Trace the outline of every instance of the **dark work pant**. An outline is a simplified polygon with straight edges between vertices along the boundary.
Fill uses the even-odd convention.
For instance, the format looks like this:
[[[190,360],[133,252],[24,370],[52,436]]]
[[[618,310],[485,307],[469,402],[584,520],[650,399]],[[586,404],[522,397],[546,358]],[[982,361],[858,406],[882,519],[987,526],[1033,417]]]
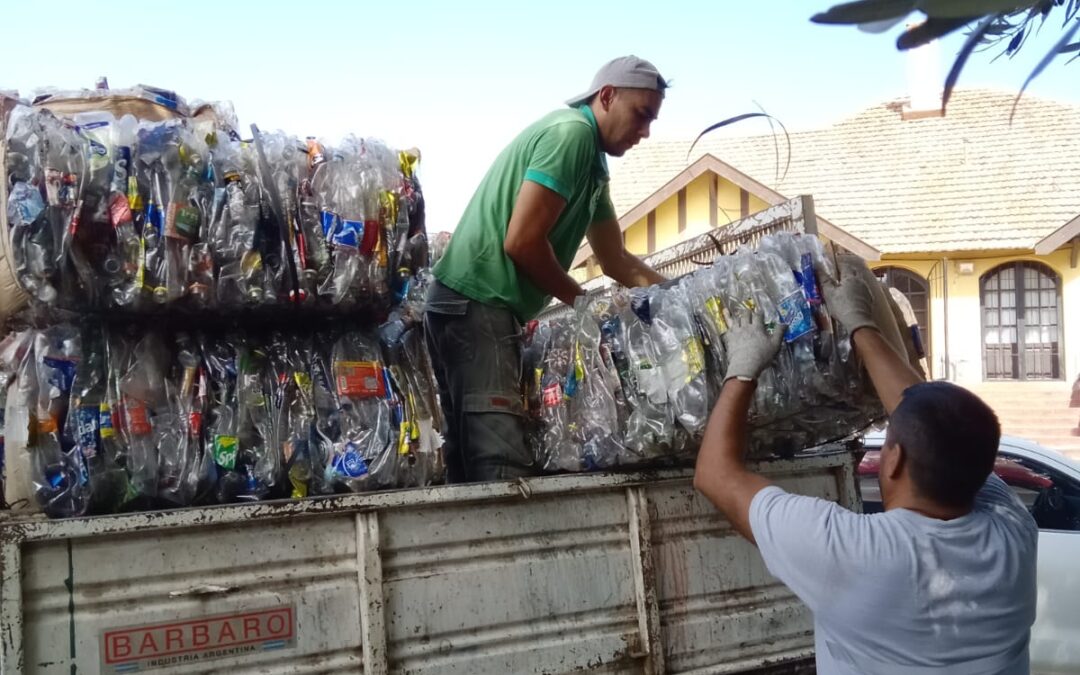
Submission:
[[[439,394],[446,424],[444,449],[448,481],[453,483],[509,479],[539,474],[539,466],[527,444],[521,378],[521,325],[510,311],[468,299],[435,282],[430,293],[424,319],[427,341],[439,387]]]

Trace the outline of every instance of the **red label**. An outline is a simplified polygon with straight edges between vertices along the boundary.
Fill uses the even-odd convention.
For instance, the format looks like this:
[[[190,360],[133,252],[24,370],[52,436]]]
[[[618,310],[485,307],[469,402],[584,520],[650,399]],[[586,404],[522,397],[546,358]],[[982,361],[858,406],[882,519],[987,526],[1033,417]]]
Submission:
[[[192,437],[197,437],[201,434],[202,418],[202,411],[193,411],[189,413],[189,432]]]
[[[558,383],[554,383],[543,389],[543,404],[547,407],[554,407],[559,405],[562,399],[562,394],[560,385]]]
[[[226,615],[211,616],[193,620],[145,625],[104,631],[101,636],[102,669],[111,672],[120,672],[186,664],[195,664],[209,660],[229,657],[252,652],[295,647],[296,627],[294,607],[288,606]]]
[[[151,433],[151,426],[149,420],[147,407],[142,403],[128,399],[124,404],[124,413],[129,433],[136,436],[143,436]]]
[[[378,362],[335,362],[334,369],[337,391],[340,396],[364,398],[385,396],[385,386],[382,375],[382,369]]]
[[[82,204],[83,204],[82,200],[78,200],[74,209],[69,224],[69,235],[73,237],[77,232],[80,224]]]
[[[118,227],[123,224],[133,221],[130,206],[126,196],[119,193],[113,193],[110,199],[109,208],[109,213],[110,221],[113,227]]]
[[[369,256],[375,249],[378,243],[381,228],[379,220],[368,220],[364,222],[363,238],[360,247],[361,252]]]

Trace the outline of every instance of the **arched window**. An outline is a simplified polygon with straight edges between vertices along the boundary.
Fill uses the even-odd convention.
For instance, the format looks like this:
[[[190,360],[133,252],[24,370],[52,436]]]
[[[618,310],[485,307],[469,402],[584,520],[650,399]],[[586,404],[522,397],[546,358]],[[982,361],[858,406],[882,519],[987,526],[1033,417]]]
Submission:
[[[984,375],[986,379],[1039,380],[1060,379],[1062,375],[1060,360],[1061,342],[1060,279],[1053,270],[1041,263],[1026,261],[1003,264],[986,273],[980,280],[980,299],[982,319],[982,340]]]
[[[916,273],[900,267],[881,267],[873,270],[875,274],[887,287],[897,289],[905,296],[910,304],[916,320],[926,357],[926,364],[932,363],[930,356],[930,294],[929,285],[926,279]]]

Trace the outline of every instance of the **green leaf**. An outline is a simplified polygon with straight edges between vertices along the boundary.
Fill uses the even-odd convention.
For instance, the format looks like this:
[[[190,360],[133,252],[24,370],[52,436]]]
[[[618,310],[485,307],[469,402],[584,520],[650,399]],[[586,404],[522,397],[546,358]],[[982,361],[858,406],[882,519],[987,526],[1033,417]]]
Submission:
[[[968,37],[958,53],[956,58],[946,78],[942,96],[942,115],[945,114],[946,107],[961,72],[971,54],[982,39],[989,28],[999,16],[993,15],[984,19]]]
[[[811,18],[812,22],[823,24],[860,24],[887,20],[897,18],[902,18],[914,10],[917,0],[859,0],[834,6],[825,12],[816,14]]]
[[[1063,48],[1070,46],[1070,41],[1080,27],[1080,19],[1074,21],[1072,25],[1044,57],[1035,68],[1025,81],[1014,102],[1010,116],[1010,124],[1011,124],[1019,101],[1027,87],[1046,67],[1051,62],[1061,53]]]
[[[948,18],[981,17],[990,14],[1010,13],[1022,9],[1029,9],[1032,5],[1041,4],[1038,0],[1033,1],[1011,0],[917,0],[917,8],[932,18]]]

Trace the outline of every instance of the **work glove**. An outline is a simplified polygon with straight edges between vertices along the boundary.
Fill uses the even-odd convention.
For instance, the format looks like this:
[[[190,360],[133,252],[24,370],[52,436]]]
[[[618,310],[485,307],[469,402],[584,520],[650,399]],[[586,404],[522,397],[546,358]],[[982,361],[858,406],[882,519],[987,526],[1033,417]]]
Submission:
[[[725,312],[729,327],[722,337],[728,360],[728,365],[724,381],[735,378],[745,381],[753,381],[770,365],[775,358],[782,344],[784,331],[782,326],[778,326],[772,333],[768,333],[761,318],[752,312],[739,312],[735,319]]]
[[[843,276],[839,283],[827,278],[822,279],[820,285],[822,294],[830,314],[851,334],[863,327],[877,327],[873,314],[874,298],[871,289],[862,277],[854,275]]]
[[[869,268],[864,260],[854,255],[847,254],[837,257],[839,282],[822,269],[818,273],[821,291],[830,314],[844,327],[849,335],[853,335],[857,329],[866,327],[875,328],[898,354],[907,357],[907,352],[902,331],[894,313],[889,293]]]

